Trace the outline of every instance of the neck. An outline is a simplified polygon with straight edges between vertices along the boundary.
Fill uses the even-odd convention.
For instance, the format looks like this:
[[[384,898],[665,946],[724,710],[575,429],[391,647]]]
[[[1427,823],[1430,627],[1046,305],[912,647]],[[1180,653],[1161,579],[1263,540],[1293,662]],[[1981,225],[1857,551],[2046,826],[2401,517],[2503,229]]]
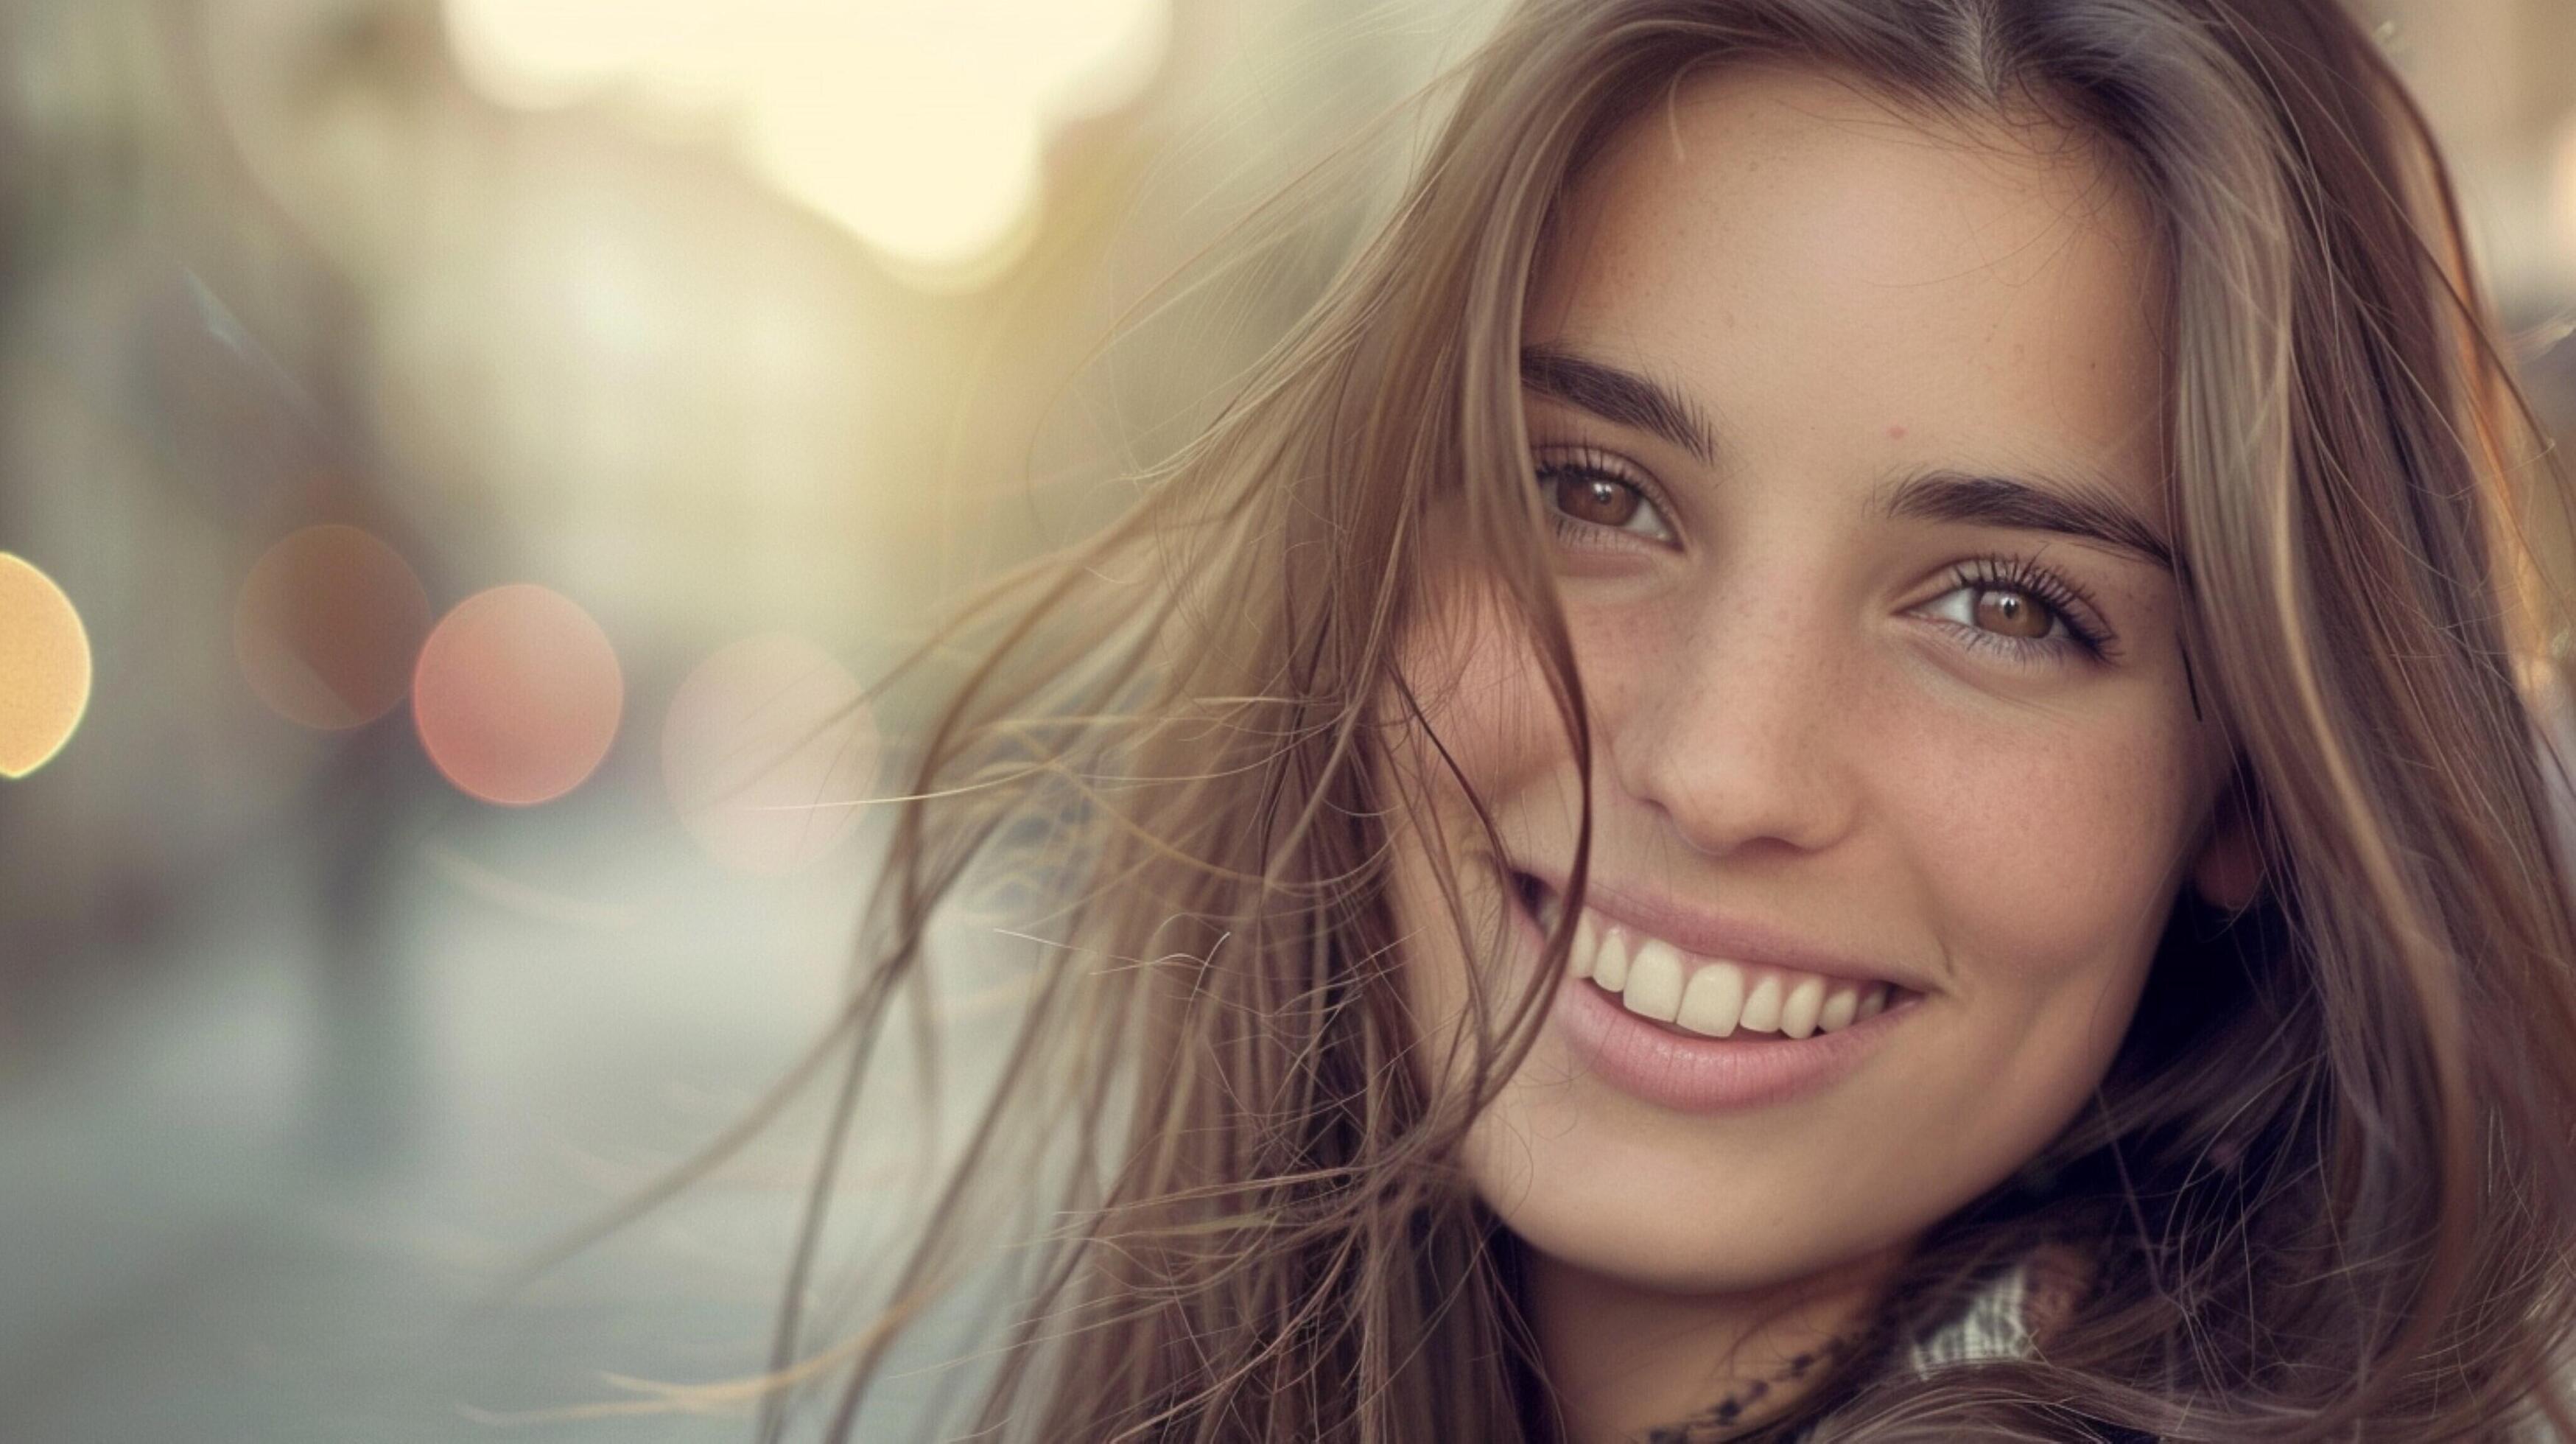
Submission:
[[[1526,1257],[1527,1306],[1573,1444],[1633,1444],[1637,1440],[1698,1442],[1781,1413],[1831,1368],[1836,1353],[1864,1323],[1880,1281],[1898,1257],[1892,1249],[1790,1283],[1739,1292],[1684,1294],[1657,1290],[1530,1252]]]

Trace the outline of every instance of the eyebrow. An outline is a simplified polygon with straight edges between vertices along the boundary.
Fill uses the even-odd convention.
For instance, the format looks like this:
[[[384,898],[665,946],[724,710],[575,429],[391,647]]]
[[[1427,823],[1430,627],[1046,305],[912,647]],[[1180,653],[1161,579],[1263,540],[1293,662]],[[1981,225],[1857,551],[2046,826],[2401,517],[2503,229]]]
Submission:
[[[2169,572],[2176,570],[2173,550],[2163,537],[2100,483],[2054,480],[2045,486],[2012,477],[1939,469],[1912,474],[1885,491],[1877,502],[1884,516],[2060,534],[2125,552]],[[1714,465],[1718,447],[1705,410],[1690,398],[1646,376],[1552,345],[1535,345],[1521,352],[1521,378],[1529,389],[1614,423],[1638,429],[1681,447],[1704,465]]]
[[[1715,465],[1715,432],[1704,410],[1690,399],[1645,376],[1555,346],[1541,345],[1525,348],[1521,354],[1521,375],[1524,385],[1545,396],[1589,412],[1609,422],[1641,430],[1683,448],[1704,465]]]
[[[2098,483],[2053,482],[2045,487],[2009,477],[1936,470],[1912,474],[1885,491],[1878,504],[1886,516],[2063,534],[2131,554],[2166,571],[2174,570],[2174,552],[2162,536]]]

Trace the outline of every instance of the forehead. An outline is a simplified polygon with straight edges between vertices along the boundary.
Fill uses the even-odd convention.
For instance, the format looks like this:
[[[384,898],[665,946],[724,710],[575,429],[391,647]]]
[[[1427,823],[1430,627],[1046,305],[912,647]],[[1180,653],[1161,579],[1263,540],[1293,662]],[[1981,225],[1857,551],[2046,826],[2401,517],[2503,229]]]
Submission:
[[[1562,236],[1534,297],[1529,341],[1561,343],[1655,374],[1713,412],[1726,464],[1845,465],[1900,446],[1881,459],[2072,466],[2107,475],[2151,515],[2161,514],[2162,305],[2152,228],[2139,195],[2098,144],[2051,121],[1937,119],[1826,71],[1760,66],[1701,75],[1628,123],[1568,196]]]

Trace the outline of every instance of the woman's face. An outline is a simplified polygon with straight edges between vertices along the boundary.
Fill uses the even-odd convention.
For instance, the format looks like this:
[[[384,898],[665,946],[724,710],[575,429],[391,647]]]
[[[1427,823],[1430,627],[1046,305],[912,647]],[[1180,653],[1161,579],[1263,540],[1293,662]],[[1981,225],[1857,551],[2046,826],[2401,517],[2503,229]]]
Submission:
[[[1662,1293],[1762,1290],[1884,1255],[2017,1169],[2083,1107],[2121,1040],[2178,886],[2242,891],[2241,828],[2211,829],[2223,748],[2196,710],[2179,648],[2161,444],[2159,278],[2143,203],[2096,151],[2062,128],[1939,123],[1815,72],[1754,68],[1696,80],[1630,126],[1578,185],[1525,331],[1524,390],[1561,593],[1593,722],[1595,819],[1588,924],[1537,1046],[1471,1136],[1469,1163],[1482,1196],[1545,1260]],[[1477,973],[1497,1004],[1527,979],[1575,854],[1579,780],[1534,654],[1486,610],[1462,603],[1407,654],[1438,738],[1488,805],[1509,855],[1494,859],[1434,753],[1416,736],[1395,758],[1433,798],[1471,904],[1507,920],[1496,951],[1462,956],[1417,836],[1400,847],[1395,896],[1411,999],[1442,1046]]]

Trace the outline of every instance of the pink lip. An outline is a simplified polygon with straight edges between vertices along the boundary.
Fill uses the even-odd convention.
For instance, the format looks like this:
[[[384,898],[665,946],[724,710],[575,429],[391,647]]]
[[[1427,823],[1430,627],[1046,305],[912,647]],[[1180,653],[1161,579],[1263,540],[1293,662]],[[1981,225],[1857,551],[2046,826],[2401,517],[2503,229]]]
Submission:
[[[1922,980],[1877,962],[1823,951],[1772,928],[1741,919],[1718,919],[1687,906],[1620,889],[1596,878],[1587,886],[1587,908],[1634,931],[1662,939],[1687,953],[1751,964],[1763,964],[1863,984],[1886,981],[1915,993],[1932,991]],[[1568,890],[1564,878],[1542,873],[1528,873],[1562,901]]]
[[[1562,1032],[1579,1067],[1640,1100],[1686,1113],[1709,1114],[1746,1110],[1785,1102],[1827,1089],[1856,1070],[1920,1004],[1919,996],[1840,1030],[1795,1041],[1774,1036],[1763,1039],[1687,1037],[1626,1009],[1619,999],[1593,983],[1564,973],[1554,995],[1551,1023]],[[1516,899],[1511,910],[1533,958],[1545,942],[1536,920]]]

